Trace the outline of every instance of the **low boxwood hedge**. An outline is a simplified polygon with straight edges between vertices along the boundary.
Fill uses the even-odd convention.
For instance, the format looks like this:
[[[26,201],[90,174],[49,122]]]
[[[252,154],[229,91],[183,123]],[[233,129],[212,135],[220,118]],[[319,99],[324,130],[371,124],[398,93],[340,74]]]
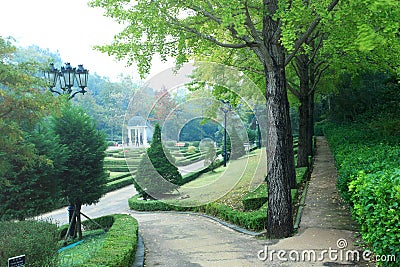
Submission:
[[[137,172],[128,172],[126,173],[116,173],[115,175],[111,176],[108,177],[107,181],[108,183],[122,179],[130,176],[135,174]]]
[[[131,216],[124,214],[113,215],[115,221],[107,233],[106,238],[100,250],[98,250],[88,262],[82,265],[82,267],[97,267],[102,266],[113,267],[119,267],[132,266],[135,258],[138,236],[138,221]]]
[[[266,215],[267,209],[268,204],[266,202],[260,209],[253,211],[249,211],[245,212],[237,210],[225,205],[218,203],[210,203],[204,206],[198,207],[198,211],[217,217],[229,222],[247,229],[257,231],[261,231],[265,229],[267,217]]]
[[[262,183],[252,192],[247,193],[245,196],[242,200],[242,203],[245,211],[257,210],[263,206],[268,200],[268,188],[266,183]]]
[[[125,187],[129,185],[133,184],[133,179],[130,174],[129,176],[109,183],[107,183],[106,187],[106,191],[109,192]]]

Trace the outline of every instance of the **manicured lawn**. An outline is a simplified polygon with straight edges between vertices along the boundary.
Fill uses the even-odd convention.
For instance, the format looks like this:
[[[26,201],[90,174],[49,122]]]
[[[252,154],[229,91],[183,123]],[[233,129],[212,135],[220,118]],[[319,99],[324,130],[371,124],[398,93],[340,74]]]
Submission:
[[[249,152],[251,153],[237,160],[232,160],[228,162],[227,167],[220,166],[212,172],[208,172],[201,175],[196,179],[180,187],[179,191],[181,195],[187,195],[191,197],[180,201],[179,200],[179,205],[195,206],[205,204],[216,201],[236,209],[242,210],[243,208],[242,200],[244,195],[250,191],[248,190],[253,190],[264,181],[266,170],[265,149]],[[174,203],[173,199],[170,203]]]

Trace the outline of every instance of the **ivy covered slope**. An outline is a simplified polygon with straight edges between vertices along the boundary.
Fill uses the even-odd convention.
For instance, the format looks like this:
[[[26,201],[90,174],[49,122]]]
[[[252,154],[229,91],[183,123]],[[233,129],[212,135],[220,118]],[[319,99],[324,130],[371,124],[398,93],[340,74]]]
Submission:
[[[385,266],[399,266],[400,256],[400,153],[400,122],[398,102],[400,98],[398,84],[391,88],[391,101],[385,103],[381,101],[389,87],[382,88],[381,93],[380,103],[372,105],[369,109],[354,116],[352,122],[342,123],[330,123],[325,126],[324,131],[335,157],[339,173],[338,188],[344,198],[352,208],[353,217],[359,223],[362,236],[368,247],[378,255],[395,255],[397,262],[384,262]],[[378,261],[378,265],[384,263]]]

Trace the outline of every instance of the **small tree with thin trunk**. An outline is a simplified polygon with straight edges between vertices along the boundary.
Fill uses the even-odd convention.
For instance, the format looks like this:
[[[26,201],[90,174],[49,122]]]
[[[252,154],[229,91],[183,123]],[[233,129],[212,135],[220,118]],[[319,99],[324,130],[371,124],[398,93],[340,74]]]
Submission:
[[[69,157],[65,164],[66,168],[63,174],[64,179],[61,180],[62,195],[68,199],[70,205],[74,208],[75,212],[71,222],[77,222],[76,228],[77,232],[73,228],[69,235],[75,236],[76,232],[81,239],[80,214],[81,206],[87,204],[93,204],[98,202],[105,192],[107,180],[107,176],[104,170],[104,161],[107,144],[105,140],[105,134],[97,130],[95,124],[91,118],[80,109],[71,106],[68,104],[63,108],[61,117],[53,119],[55,133],[59,135],[61,144],[64,144],[69,151]]]

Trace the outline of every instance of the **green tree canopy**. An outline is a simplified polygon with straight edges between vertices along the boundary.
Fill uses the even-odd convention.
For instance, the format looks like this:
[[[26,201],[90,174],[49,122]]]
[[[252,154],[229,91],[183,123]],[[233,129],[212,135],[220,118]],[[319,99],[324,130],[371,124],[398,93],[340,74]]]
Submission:
[[[16,60],[17,49],[12,43],[12,38],[4,39],[0,37],[0,172],[0,180],[1,202],[0,215],[1,219],[22,219],[36,214],[48,210],[55,197],[57,187],[53,187],[57,179],[58,167],[56,161],[62,165],[63,159],[63,150],[58,145],[57,140],[51,137],[47,133],[39,132],[38,123],[57,109],[57,101],[50,93],[38,88],[43,88],[43,80],[36,77],[37,71],[43,66],[34,61],[26,61]],[[43,146],[47,139],[53,141],[48,148]]]
[[[93,121],[82,109],[67,104],[63,107],[61,116],[53,118],[54,130],[57,135],[59,135],[61,144],[65,145],[70,154],[66,164],[66,168],[63,174],[64,178],[62,182],[63,195],[68,198],[69,202],[75,204],[95,204],[105,192],[105,185],[107,182],[107,176],[104,170],[103,165],[107,145],[105,141],[105,134],[97,129]]]

